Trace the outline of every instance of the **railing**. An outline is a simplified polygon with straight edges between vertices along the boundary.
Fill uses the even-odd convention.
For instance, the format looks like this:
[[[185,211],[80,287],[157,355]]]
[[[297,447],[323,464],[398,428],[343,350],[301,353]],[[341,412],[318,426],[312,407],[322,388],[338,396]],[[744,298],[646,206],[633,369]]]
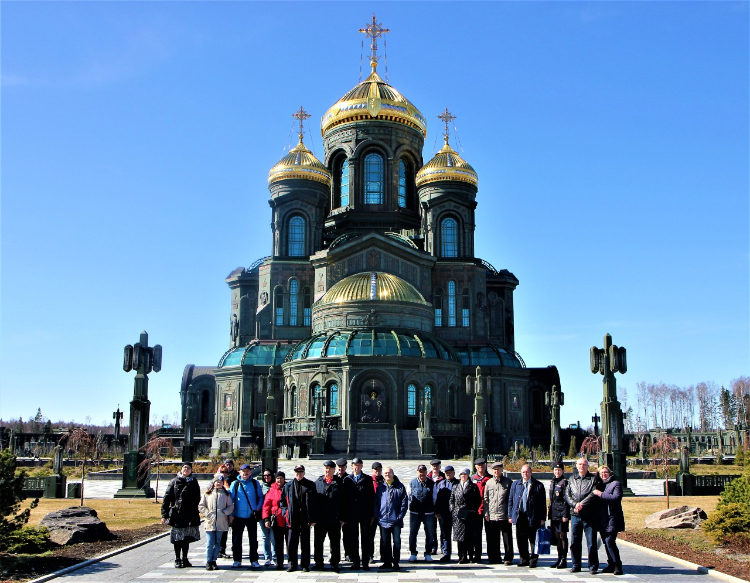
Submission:
[[[398,433],[397,426],[395,423],[394,426],[395,441],[396,449],[396,459],[400,459],[399,450]]]
[[[311,431],[315,431],[315,421],[304,420],[300,421],[286,421],[280,424],[277,424],[277,432]]]
[[[432,421],[432,426],[434,431],[445,432],[470,432],[470,424],[465,422],[446,422]]]

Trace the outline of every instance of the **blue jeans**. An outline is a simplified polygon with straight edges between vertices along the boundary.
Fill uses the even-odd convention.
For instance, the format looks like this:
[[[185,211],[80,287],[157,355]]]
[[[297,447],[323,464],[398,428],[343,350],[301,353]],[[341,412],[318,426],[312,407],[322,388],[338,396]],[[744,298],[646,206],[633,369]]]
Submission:
[[[411,554],[417,555],[417,537],[420,525],[424,524],[425,536],[425,555],[431,554],[431,550],[434,544],[436,527],[434,514],[428,514],[422,515],[410,512],[410,525],[409,548]]]
[[[220,551],[221,537],[223,531],[206,531],[207,540],[206,553],[206,563],[216,562]]]
[[[400,560],[401,540],[401,527],[397,525],[387,528],[380,525],[380,552],[383,565],[398,565]]]
[[[597,532],[593,525],[588,521],[572,514],[570,523],[571,537],[570,547],[572,563],[572,567],[581,567],[582,559],[582,539],[585,532],[588,556],[588,569],[599,568],[599,562],[597,548]]]
[[[266,561],[271,560],[276,561],[275,541],[274,534],[271,528],[266,528],[264,520],[260,522],[261,532],[261,545],[264,551],[264,557]]]

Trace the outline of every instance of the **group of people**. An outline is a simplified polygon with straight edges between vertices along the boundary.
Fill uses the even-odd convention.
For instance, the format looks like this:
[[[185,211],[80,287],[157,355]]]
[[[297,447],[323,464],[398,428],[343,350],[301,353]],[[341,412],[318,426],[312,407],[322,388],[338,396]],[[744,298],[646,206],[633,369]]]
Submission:
[[[189,543],[200,539],[200,515],[205,516],[207,570],[217,569],[217,558],[226,556],[228,532],[231,525],[233,568],[242,566],[242,546],[245,529],[249,535],[251,567],[260,568],[257,529],[260,525],[265,565],[284,570],[284,546],[286,541],[289,571],[324,570],[326,538],[329,544],[329,567],[338,573],[343,554],[353,570],[369,570],[375,554],[375,538],[379,530],[381,570],[400,570],[401,537],[405,516],[409,513],[409,563],[418,561],[417,539],[421,528],[425,531],[424,561],[431,562],[440,548],[442,555],[438,562],[452,562],[454,541],[459,564],[481,563],[483,531],[486,536],[488,563],[511,565],[515,555],[511,526],[515,525],[520,567],[536,568],[540,556],[535,551],[538,531],[549,519],[558,557],[552,567],[568,569],[568,535],[570,531],[571,572],[581,572],[583,535],[587,543],[587,567],[592,574],[599,571],[597,536],[604,542],[608,564],[601,572],[622,575],[622,565],[616,543],[617,533],[624,530],[621,486],[607,466],[600,467],[597,474],[591,474],[586,458],[578,459],[573,476],[565,479],[563,463],[553,464],[554,477],[547,488],[533,476],[531,466],[523,465],[520,478],[513,481],[504,475],[502,462],[492,463],[490,476],[485,458],[474,460],[475,472],[466,467],[456,476],[455,469],[437,459],[431,460],[431,470],[421,463],[407,489],[391,467],[384,468],[379,461],[372,464],[370,475],[363,472],[364,462],[355,456],[350,474],[347,459],[323,462],[323,474],[313,481],[305,477],[305,465],[295,465],[293,478],[287,482],[284,472],[263,471],[261,481],[251,478],[251,466],[243,464],[238,474],[229,458],[222,464],[205,492],[201,493],[190,464],[184,464],[179,474],[169,484],[162,504],[162,522],[170,524],[177,568],[192,566],[188,559]]]

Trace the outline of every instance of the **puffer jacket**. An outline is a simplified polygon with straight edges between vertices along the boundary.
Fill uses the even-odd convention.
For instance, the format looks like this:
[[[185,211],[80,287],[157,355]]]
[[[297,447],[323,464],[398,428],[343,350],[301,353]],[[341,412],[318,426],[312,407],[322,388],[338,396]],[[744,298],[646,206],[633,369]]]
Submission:
[[[266,493],[264,497],[262,512],[262,518],[264,521],[269,519],[271,515],[276,515],[276,526],[282,528],[287,526],[283,511],[286,501],[282,502],[282,498],[284,494],[284,487],[274,483]]]
[[[477,473],[470,479],[478,486],[482,502],[479,509],[479,514],[483,517],[485,512],[484,507],[484,489],[486,484],[492,476],[486,473],[481,476]]]
[[[490,521],[507,521],[509,517],[508,510],[509,495],[512,484],[511,480],[504,475],[498,480],[494,476],[484,483],[483,506],[485,516],[488,516]]]
[[[565,493],[565,500],[569,507],[573,516],[576,516],[586,521],[596,520],[598,514],[599,504],[599,498],[592,493],[596,489],[598,480],[597,476],[589,472],[583,477],[576,471],[568,480],[568,484]],[[575,505],[580,502],[584,505],[580,513],[575,512]]]
[[[434,513],[434,500],[433,496],[434,484],[430,478],[426,478],[422,483],[417,477],[410,482],[409,509],[410,512],[420,515],[429,515]]]
[[[405,487],[395,475],[391,485],[385,481],[378,483],[375,496],[374,511],[376,521],[382,528],[391,528],[395,525],[403,528],[403,520],[408,508],[408,500]]]
[[[168,519],[171,526],[182,528],[200,525],[198,506],[201,500],[201,494],[197,479],[192,476],[185,477],[180,474],[171,480],[168,485],[164,496],[161,511],[162,518]],[[173,506],[175,512],[170,512]]]
[[[232,513],[234,506],[232,499],[228,492],[223,488],[215,488],[209,493],[204,493],[201,501],[198,507],[199,512],[205,516],[205,531],[218,531],[223,532],[229,530],[228,516]]]
[[[565,518],[570,518],[570,507],[565,500],[565,493],[568,481],[565,477],[551,479],[549,487],[549,497],[548,518],[552,521],[561,521]]]
[[[603,482],[604,489],[601,495],[601,503],[599,515],[599,530],[604,533],[621,532],[625,530],[625,524],[621,501],[623,496],[620,482],[615,479],[614,476],[610,476],[607,480]]]

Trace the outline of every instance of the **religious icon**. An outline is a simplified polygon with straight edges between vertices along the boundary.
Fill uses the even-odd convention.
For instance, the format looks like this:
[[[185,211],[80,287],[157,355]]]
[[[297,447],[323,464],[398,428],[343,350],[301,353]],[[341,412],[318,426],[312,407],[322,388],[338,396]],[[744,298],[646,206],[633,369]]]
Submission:
[[[513,395],[512,402],[512,407],[515,411],[520,409],[520,404],[518,395]]]
[[[386,421],[386,415],[384,399],[384,390],[375,379],[372,379],[363,390],[362,414],[361,421],[365,423],[376,423]]]
[[[233,407],[233,395],[230,393],[225,393],[224,398],[224,409],[227,410],[231,410]]]

